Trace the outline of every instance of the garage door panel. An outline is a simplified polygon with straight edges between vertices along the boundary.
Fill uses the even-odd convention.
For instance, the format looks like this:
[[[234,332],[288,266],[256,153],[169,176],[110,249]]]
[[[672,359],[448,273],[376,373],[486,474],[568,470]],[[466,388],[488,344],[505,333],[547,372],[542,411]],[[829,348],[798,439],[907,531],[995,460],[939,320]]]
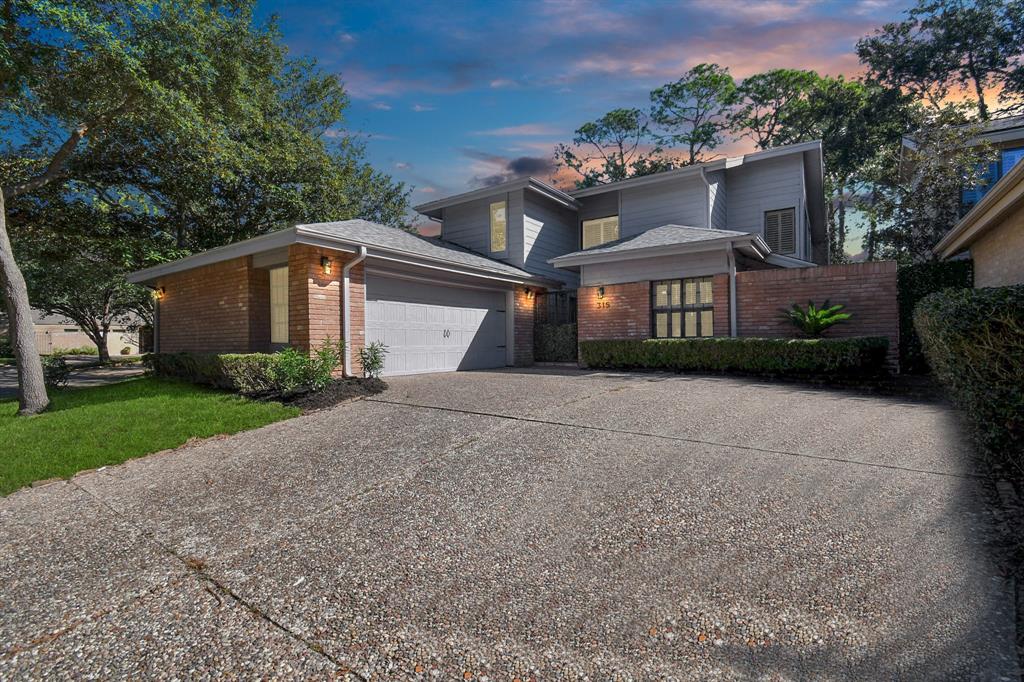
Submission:
[[[505,293],[500,291],[475,290],[412,282],[368,274],[366,286],[366,330],[367,342],[381,341],[388,346],[384,374],[402,374],[496,367],[505,365]]]

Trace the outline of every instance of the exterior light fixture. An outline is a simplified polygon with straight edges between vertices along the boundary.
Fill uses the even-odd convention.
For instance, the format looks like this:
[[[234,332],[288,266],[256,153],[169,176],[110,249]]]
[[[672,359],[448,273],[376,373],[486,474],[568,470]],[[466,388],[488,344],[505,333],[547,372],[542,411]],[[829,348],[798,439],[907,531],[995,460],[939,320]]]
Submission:
[[[527,299],[533,299],[534,297],[534,293],[531,289],[527,288],[523,288]]]
[[[158,287],[153,291],[153,295],[155,299],[159,300],[163,298],[165,294],[165,287]]]
[[[330,258],[326,256],[321,256],[320,263],[321,267],[324,274],[331,274],[332,268]]]
[[[598,288],[597,293],[597,297],[602,300],[605,296],[605,288],[606,287],[602,286]]]

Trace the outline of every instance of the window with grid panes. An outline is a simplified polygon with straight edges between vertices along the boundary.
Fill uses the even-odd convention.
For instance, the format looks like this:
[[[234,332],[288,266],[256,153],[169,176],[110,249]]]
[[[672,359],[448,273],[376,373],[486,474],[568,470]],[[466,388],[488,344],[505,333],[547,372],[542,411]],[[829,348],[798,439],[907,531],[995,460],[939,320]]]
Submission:
[[[680,338],[709,337],[714,335],[714,316],[712,278],[707,277],[656,281],[652,283],[652,314],[653,334],[654,338]]]

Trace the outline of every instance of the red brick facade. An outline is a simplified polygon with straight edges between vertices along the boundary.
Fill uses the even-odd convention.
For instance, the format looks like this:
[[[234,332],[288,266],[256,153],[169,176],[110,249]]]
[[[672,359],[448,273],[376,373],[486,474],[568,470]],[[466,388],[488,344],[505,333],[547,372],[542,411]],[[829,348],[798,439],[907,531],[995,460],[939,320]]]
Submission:
[[[795,335],[795,329],[781,318],[780,310],[797,302],[804,306],[809,299],[819,305],[827,299],[834,304],[843,304],[853,318],[825,332],[825,337],[884,336],[890,338],[890,357],[896,361],[899,333],[896,281],[896,263],[890,261],[791,269],[776,269],[739,272],[736,277],[737,336],[790,337]],[[620,339],[645,339],[651,336],[650,281],[605,285],[603,299],[598,294],[599,287],[580,288],[578,292],[578,320],[579,340]],[[723,273],[713,276],[715,336],[730,336],[728,275]]]
[[[516,288],[513,295],[514,301],[514,365],[518,367],[533,365],[534,361],[534,309],[536,298],[536,292],[531,289],[529,294],[524,288]]]
[[[156,284],[164,292],[159,302],[158,347],[161,352],[223,353],[228,352],[266,352],[270,350],[270,289],[268,268],[254,268],[252,257],[242,257],[167,276]],[[315,349],[328,338],[338,342],[343,339],[341,320],[341,285],[343,264],[354,258],[353,254],[293,243],[288,252],[289,294],[288,308],[289,326],[289,345],[302,350]],[[351,349],[354,373],[359,371],[358,352],[365,344],[365,281],[363,265],[358,263],[350,272]],[[331,272],[326,274],[320,260],[323,256],[329,258]]]
[[[651,334],[651,315],[650,282],[645,281],[625,284],[605,285],[603,298],[598,290],[603,287],[588,287],[578,289],[578,337],[580,341],[607,339],[642,339],[649,338]]]
[[[162,293],[159,303],[158,349],[164,352],[190,351],[200,353],[249,352],[255,349],[265,350],[269,342],[269,275],[252,268],[252,257],[242,257],[166,276],[155,284]]]

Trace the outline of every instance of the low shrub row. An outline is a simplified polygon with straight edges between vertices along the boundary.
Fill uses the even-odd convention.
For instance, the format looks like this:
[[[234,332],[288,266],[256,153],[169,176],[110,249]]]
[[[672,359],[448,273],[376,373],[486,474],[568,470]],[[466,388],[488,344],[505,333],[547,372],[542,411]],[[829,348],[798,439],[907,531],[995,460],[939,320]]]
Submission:
[[[993,465],[1019,477],[1024,471],[1024,284],[1010,287],[978,289],[950,289],[930,295],[919,302],[914,315],[914,322],[928,361],[936,377],[947,389],[952,399],[967,414],[981,448]]]
[[[581,360],[586,366],[598,368],[653,369],[684,371],[736,372],[775,375],[820,375],[883,374],[886,370],[888,340],[883,337],[866,337],[835,339],[789,339],[716,337],[712,338],[684,339],[613,340],[585,341],[580,343]]]
[[[303,392],[321,390],[331,382],[333,372],[342,365],[344,344],[327,342],[310,355],[290,348],[272,354],[262,353],[237,354],[154,353],[144,356],[143,361],[155,376],[174,378],[230,390],[249,397],[287,397]]]
[[[577,358],[577,325],[573,323],[561,324],[538,323],[534,325],[534,360],[541,362],[575,362]]]

